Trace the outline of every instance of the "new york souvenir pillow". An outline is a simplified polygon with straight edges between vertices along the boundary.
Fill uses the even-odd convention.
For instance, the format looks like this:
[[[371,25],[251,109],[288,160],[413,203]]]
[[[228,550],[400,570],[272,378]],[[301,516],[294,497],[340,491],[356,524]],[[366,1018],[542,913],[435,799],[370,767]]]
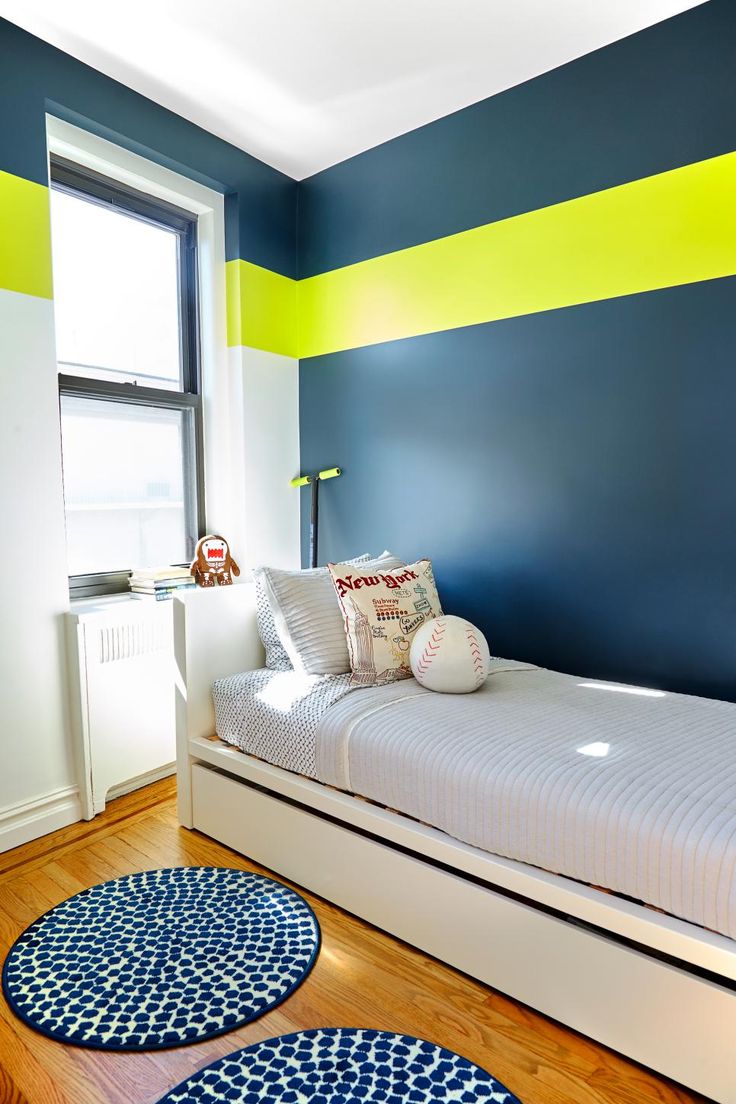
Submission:
[[[442,615],[430,560],[424,559],[410,565],[381,570],[343,563],[328,566],[343,614],[352,674],[352,685],[371,686],[411,677],[409,653],[413,635],[424,622]]]

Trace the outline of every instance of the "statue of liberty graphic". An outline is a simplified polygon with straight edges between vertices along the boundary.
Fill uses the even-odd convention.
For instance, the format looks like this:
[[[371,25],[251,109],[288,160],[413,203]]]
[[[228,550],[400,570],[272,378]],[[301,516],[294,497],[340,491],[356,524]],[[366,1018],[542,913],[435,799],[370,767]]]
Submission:
[[[358,684],[373,685],[376,680],[376,670],[373,651],[373,639],[369,619],[351,599],[356,651],[353,660],[353,675],[352,682]]]

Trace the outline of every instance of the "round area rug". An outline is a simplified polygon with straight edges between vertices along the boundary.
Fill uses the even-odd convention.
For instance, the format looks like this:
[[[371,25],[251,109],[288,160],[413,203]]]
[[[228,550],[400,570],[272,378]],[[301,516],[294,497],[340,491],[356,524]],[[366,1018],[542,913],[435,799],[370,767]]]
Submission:
[[[12,1010],[33,1028],[57,1040],[94,1048],[117,1050],[159,1049],[197,1041],[234,1029],[281,1003],[306,978],[319,949],[319,925],[309,905],[295,891],[269,878],[234,869],[185,867],[150,871],[114,879],[73,896],[37,920],[20,936],[6,957],[2,978],[3,990]]]
[[[340,1028],[311,1030],[268,1040],[234,1053],[202,1069],[169,1092],[158,1104],[367,1104],[454,1104],[520,1104],[517,1098],[484,1070],[450,1051],[426,1041],[407,1036],[373,1030]]]

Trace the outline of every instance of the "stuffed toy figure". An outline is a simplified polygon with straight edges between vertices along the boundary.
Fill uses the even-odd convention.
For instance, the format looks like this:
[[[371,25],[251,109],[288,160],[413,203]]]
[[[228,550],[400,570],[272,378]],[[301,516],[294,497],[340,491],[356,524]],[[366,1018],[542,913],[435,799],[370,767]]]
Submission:
[[[240,573],[240,569],[230,554],[229,545],[224,538],[214,535],[209,535],[200,539],[196,547],[195,557],[191,564],[191,573],[196,583],[201,587],[209,587],[227,585],[231,585],[233,581],[233,576],[238,577]]]

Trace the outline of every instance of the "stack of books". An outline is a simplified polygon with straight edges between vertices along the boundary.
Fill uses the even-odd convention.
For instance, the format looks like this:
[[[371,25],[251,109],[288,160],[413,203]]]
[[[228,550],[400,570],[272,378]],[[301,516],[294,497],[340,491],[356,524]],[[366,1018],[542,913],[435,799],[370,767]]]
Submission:
[[[168,566],[154,569],[138,569],[132,572],[129,580],[130,590],[135,597],[152,599],[157,601],[169,599],[176,593],[194,588],[196,584],[188,567],[177,567]]]

